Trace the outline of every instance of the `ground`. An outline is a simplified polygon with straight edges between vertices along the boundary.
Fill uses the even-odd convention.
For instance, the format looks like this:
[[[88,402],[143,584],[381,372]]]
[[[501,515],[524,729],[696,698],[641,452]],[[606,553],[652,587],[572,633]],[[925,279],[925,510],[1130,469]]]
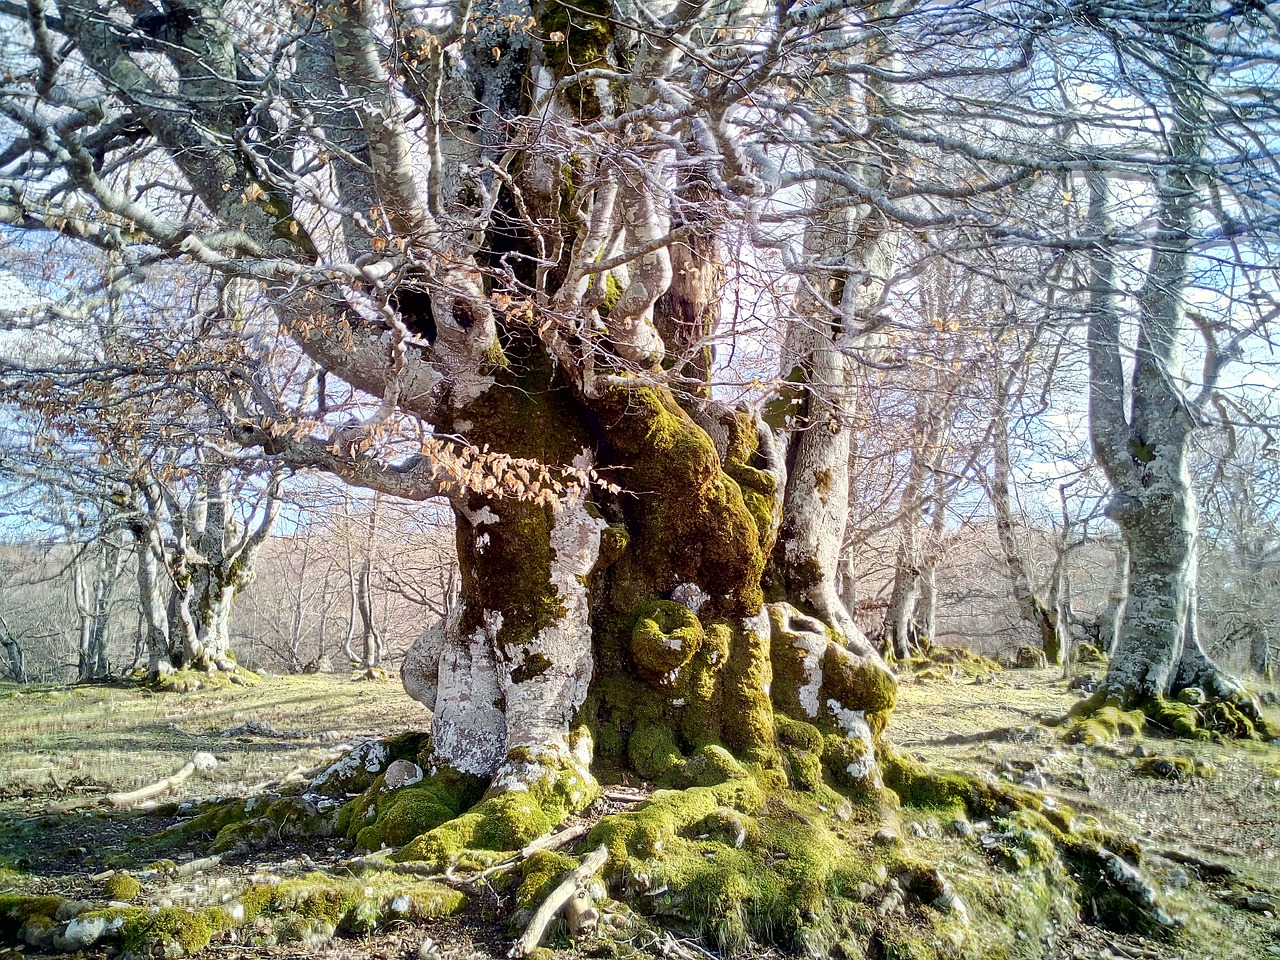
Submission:
[[[118,879],[135,874],[143,884],[130,904],[161,906],[251,903],[250,890],[269,882],[277,900],[291,899],[289,931],[250,924],[227,932],[210,916],[217,956],[346,956],[459,960],[505,957],[515,900],[545,880],[537,870],[525,869],[523,885],[480,885],[459,910],[447,890],[404,874],[351,879],[351,851],[340,838],[283,838],[183,877],[181,863],[209,853],[209,841],[165,847],[152,837],[192,815],[166,802],[147,814],[104,811],[104,792],[132,789],[171,775],[198,750],[215,754],[219,767],[184,782],[172,799],[240,794],[264,782],[321,766],[361,736],[385,737],[409,731],[422,716],[393,681],[351,683],[345,677],[266,677],[260,685],[160,695],[125,686],[62,688],[0,686],[0,896],[43,894],[102,902],[134,891]],[[1034,939],[1010,917],[1008,956],[1065,958],[1164,957],[1174,960],[1280,957],[1280,746],[1259,743],[1185,742],[1146,736],[1090,745],[1065,743],[1061,731],[1036,722],[1063,714],[1079,699],[1052,669],[988,672],[967,662],[907,671],[889,733],[901,752],[924,762],[1046,791],[1057,802],[1137,840],[1166,910],[1185,922],[1177,937],[1159,941],[1070,920],[1050,924]],[[970,901],[970,913],[984,908],[976,891],[1031,882],[1014,868],[996,865],[990,839],[956,833],[949,813],[907,807],[899,819],[906,856],[933,865]],[[340,878],[323,897],[387,903],[393,894],[411,894],[424,904],[398,920],[329,940],[315,878],[321,870]],[[640,937],[629,956],[697,954],[679,937],[657,945]],[[558,926],[547,942],[556,956],[575,958],[573,946]],[[628,806],[624,790],[593,809],[596,817]],[[544,853],[538,862],[550,878],[568,863]]]

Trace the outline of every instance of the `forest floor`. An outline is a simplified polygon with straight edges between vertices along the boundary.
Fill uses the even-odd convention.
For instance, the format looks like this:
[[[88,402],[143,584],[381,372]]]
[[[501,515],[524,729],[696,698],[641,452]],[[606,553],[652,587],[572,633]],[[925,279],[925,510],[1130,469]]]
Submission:
[[[1159,943],[1078,923],[1017,951],[1016,956],[1079,960],[1138,958],[1258,960],[1280,954],[1280,746],[1273,744],[1174,741],[1150,736],[1090,747],[1068,745],[1038,721],[1062,715],[1081,695],[1068,691],[1057,670],[1008,670],[992,674],[931,670],[922,679],[907,673],[889,732],[898,747],[929,763],[1042,789],[1061,803],[1141,842],[1147,870],[1173,913],[1187,919],[1183,935]],[[185,781],[167,800],[248,793],[263,783],[329,763],[359,738],[383,738],[421,726],[424,716],[393,680],[352,682],[343,677],[268,677],[255,687],[233,686],[174,695],[109,684],[53,688],[0,685],[0,896],[17,893],[103,901],[103,877],[114,869],[138,870],[162,854],[180,863],[207,855],[207,847],[161,852],[148,837],[191,814],[166,803],[150,815],[111,810],[100,801],[108,791],[131,790],[174,773],[199,750],[215,755],[218,768]],[[462,913],[423,924],[392,924],[369,936],[257,946],[215,939],[209,954],[227,960],[255,957],[400,958],[459,960],[505,957],[511,908],[497,892],[473,899]],[[148,880],[135,902],[171,906],[201,887],[208,903],[265,872],[287,877],[338,869],[351,854],[337,839],[307,838],[228,858],[191,878]],[[981,861],[974,839],[938,835],[938,825],[908,809],[901,821],[936,856],[953,856],[966,865]],[[1197,775],[1181,779],[1143,776],[1138,769],[1146,761],[1182,756],[1196,763]],[[0,941],[0,960],[38,954],[32,947],[12,949]],[[1280,722],[1274,690],[1269,690],[1269,716]],[[554,956],[575,955],[564,939]],[[106,958],[112,948],[96,947],[89,955]]]

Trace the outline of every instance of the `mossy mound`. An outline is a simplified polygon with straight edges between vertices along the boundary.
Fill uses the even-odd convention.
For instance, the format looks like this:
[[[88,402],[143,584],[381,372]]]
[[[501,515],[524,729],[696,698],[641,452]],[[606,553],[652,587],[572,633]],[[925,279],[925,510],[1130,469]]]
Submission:
[[[298,879],[252,884],[226,902],[204,907],[97,907],[56,897],[0,896],[0,941],[21,941],[42,950],[79,950],[96,943],[118,942],[118,951],[127,956],[191,956],[203,950],[218,936],[233,929],[252,928],[251,939],[271,930],[266,941],[327,939],[337,931],[363,935],[387,924],[434,919],[458,912],[467,904],[462,893],[428,881],[410,881],[386,873],[345,880],[314,872]],[[90,939],[83,939],[87,930],[94,931]]]
[[[361,795],[349,801],[339,813],[335,825],[337,831],[353,841],[358,849],[377,850],[385,846],[400,846],[458,816],[480,799],[486,786],[481,779],[444,770],[416,784],[395,790],[387,790],[385,778],[379,775]]]
[[[1105,705],[1090,709],[1080,709],[1083,705],[1091,703],[1087,700],[1076,705],[1069,713],[1070,721],[1063,735],[1064,741],[1091,746],[1113,742],[1123,737],[1140,735],[1144,728],[1145,716],[1141,710],[1124,711],[1114,705]]]
[[[934,646],[919,655],[910,658],[900,663],[900,669],[922,681],[954,681],[964,679],[986,678],[1002,672],[1003,668],[999,662],[963,647],[943,646]]]
[[[1206,778],[1214,775],[1215,769],[1211,764],[1199,762],[1190,757],[1181,755],[1159,755],[1139,758],[1134,762],[1133,769],[1135,775],[1157,779],[1177,781],[1198,777]]]
[[[1076,704],[1068,713],[1068,726],[1064,738],[1069,741],[1090,745],[1112,741],[1120,737],[1147,732],[1185,739],[1206,740],[1216,736],[1226,739],[1265,741],[1276,739],[1280,732],[1264,717],[1256,696],[1243,690],[1224,697],[1209,698],[1201,688],[1188,687],[1173,697],[1156,697],[1139,702],[1128,710],[1122,708],[1122,699],[1104,687],[1087,699]]]
[[[1075,662],[1080,665],[1095,665],[1106,666],[1109,661],[1105,652],[1095,645],[1087,643],[1082,643],[1075,648],[1074,655]]]
[[[632,657],[645,679],[661,685],[674,684],[676,672],[690,660],[701,646],[705,633],[696,615],[683,604],[670,601],[657,600],[649,603],[643,608],[632,631],[631,642]]]
[[[510,753],[508,757],[509,776],[519,788],[504,790],[504,784],[495,783],[481,801],[467,809],[465,788],[454,795],[465,811],[419,834],[394,855],[397,861],[423,861],[445,866],[457,863],[464,854],[479,851],[495,854],[517,850],[548,832],[570,814],[578,812],[598,796],[600,787],[588,770],[556,757],[540,757],[531,754],[522,760]],[[429,792],[435,785],[430,783],[426,788]]]
[[[134,899],[141,893],[142,885],[137,878],[121,872],[115,872],[104,881],[102,889],[104,897],[108,900],[126,902]]]
[[[143,671],[139,677],[147,687],[157,692],[172,693],[188,693],[204,690],[217,690],[235,686],[255,686],[261,681],[257,674],[238,665],[229,670],[214,668],[203,670],[192,668],[184,668],[150,676]]]
[[[20,940],[24,929],[30,924],[43,928],[50,928],[54,925],[55,917],[65,901],[59,896],[36,896],[11,893],[0,894],[0,939],[11,942]]]

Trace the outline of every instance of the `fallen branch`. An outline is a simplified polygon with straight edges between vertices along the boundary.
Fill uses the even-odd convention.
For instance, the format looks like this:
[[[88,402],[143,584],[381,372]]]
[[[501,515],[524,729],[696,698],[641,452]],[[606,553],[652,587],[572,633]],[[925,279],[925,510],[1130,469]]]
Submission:
[[[185,862],[168,869],[169,875],[178,878],[186,878],[195,876],[220,864],[224,858],[224,854],[214,854],[210,856]]]
[[[524,933],[511,947],[508,956],[516,960],[529,956],[540,944],[550,923],[576,893],[590,881],[608,860],[608,848],[602,845],[586,856],[580,865],[569,873],[538,908]]]
[[[197,772],[205,773],[217,768],[217,760],[213,755],[205,752],[197,752],[178,772],[151,784],[132,791],[107,794],[106,801],[112,806],[118,808],[129,808],[173,790]]]

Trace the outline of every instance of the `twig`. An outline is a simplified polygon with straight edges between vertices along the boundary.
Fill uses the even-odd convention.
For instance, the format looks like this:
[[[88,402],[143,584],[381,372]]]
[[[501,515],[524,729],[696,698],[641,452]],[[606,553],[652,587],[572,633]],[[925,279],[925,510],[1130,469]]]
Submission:
[[[578,867],[571,871],[538,908],[523,935],[513,945],[508,953],[509,958],[525,958],[537,948],[552,920],[566,904],[608,861],[608,848],[602,845],[586,857]]]

